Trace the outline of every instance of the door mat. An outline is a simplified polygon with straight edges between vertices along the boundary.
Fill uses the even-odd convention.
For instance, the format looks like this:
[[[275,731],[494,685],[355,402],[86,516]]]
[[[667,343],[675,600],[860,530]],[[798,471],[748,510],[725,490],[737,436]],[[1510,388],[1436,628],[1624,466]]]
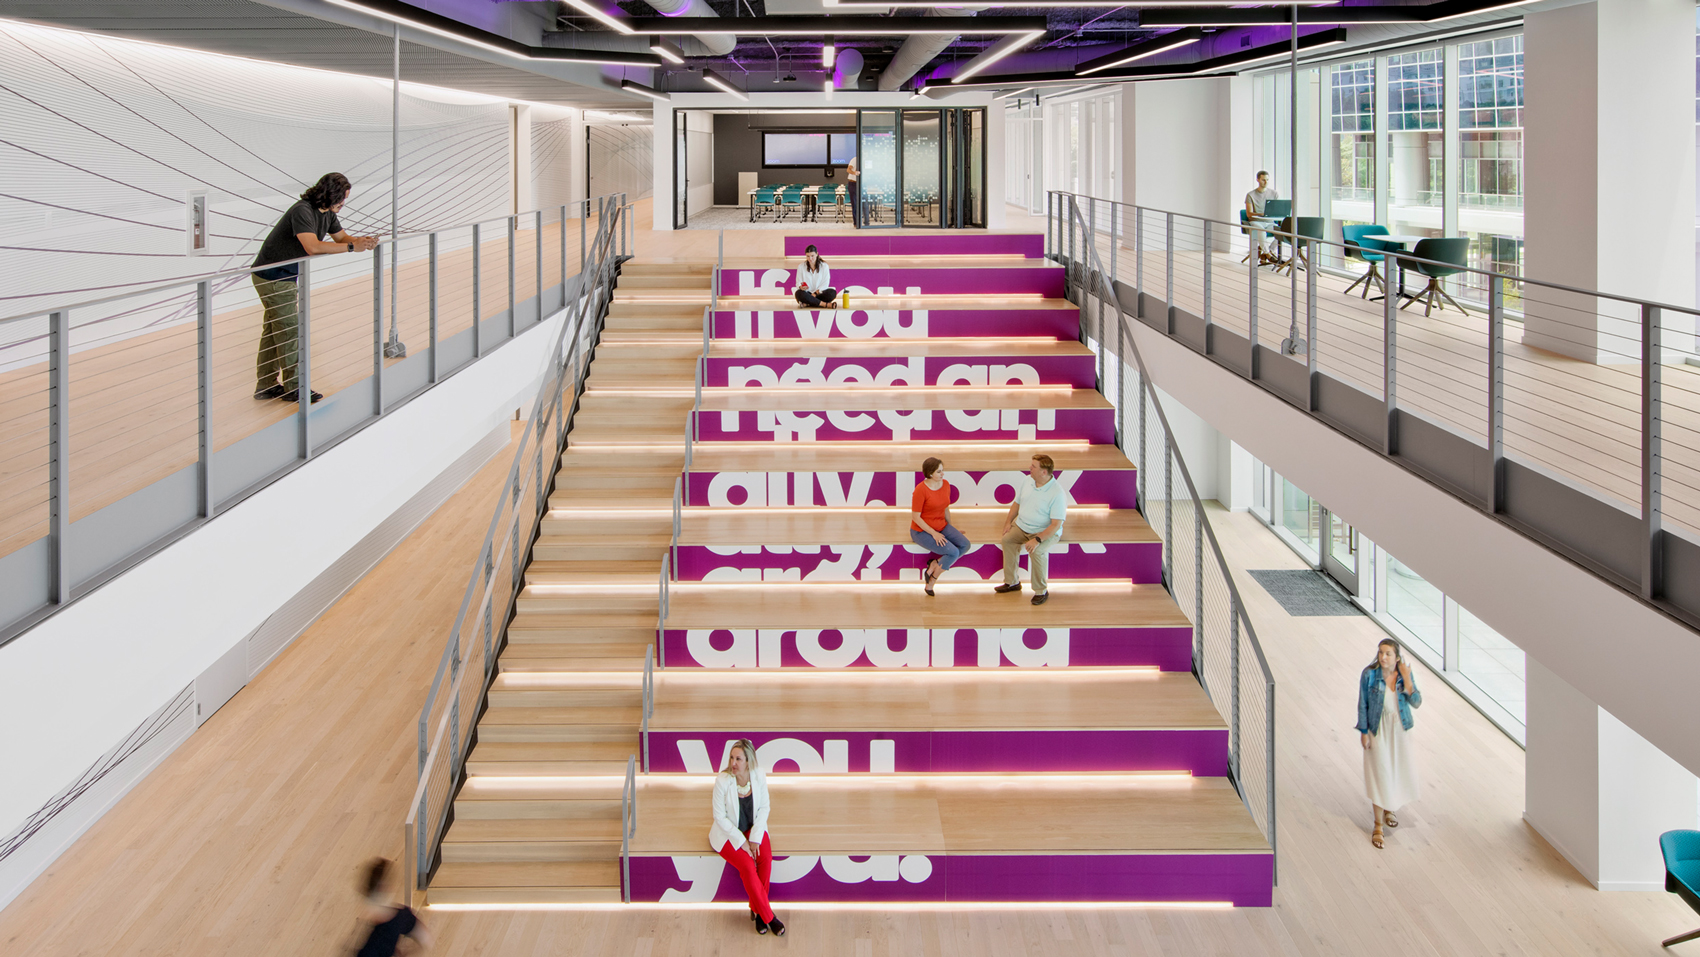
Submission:
[[[1289,615],[1296,617],[1343,616],[1359,615],[1363,613],[1318,571],[1307,569],[1273,569],[1269,570],[1249,570],[1249,574],[1279,603]]]

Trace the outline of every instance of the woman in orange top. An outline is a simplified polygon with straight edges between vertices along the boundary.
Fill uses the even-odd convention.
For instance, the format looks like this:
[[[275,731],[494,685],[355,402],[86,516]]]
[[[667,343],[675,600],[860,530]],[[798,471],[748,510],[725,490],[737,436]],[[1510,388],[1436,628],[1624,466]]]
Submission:
[[[931,560],[925,569],[924,590],[928,596],[934,595],[933,584],[972,546],[967,538],[950,523],[949,507],[951,499],[950,484],[942,476],[942,461],[936,457],[928,457],[922,465],[923,481],[917,485],[912,496],[911,537],[916,544],[941,557]]]

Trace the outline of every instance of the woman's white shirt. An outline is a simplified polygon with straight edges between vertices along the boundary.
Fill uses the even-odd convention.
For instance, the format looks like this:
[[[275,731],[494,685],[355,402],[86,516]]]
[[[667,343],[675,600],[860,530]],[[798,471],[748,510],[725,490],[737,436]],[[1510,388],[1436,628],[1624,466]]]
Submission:
[[[722,772],[717,775],[713,792],[713,821],[709,835],[711,847],[718,853],[729,841],[734,849],[744,847],[745,837],[738,829],[739,815],[739,800],[737,779],[730,773]],[[757,848],[766,832],[769,813],[769,797],[764,772],[758,769],[750,772],[750,782],[753,801],[753,817],[749,840]]]
[[[812,271],[808,266],[806,261],[798,268],[797,277],[799,284],[806,283],[809,291],[817,293],[831,287],[830,267],[825,261],[818,261],[816,266]]]

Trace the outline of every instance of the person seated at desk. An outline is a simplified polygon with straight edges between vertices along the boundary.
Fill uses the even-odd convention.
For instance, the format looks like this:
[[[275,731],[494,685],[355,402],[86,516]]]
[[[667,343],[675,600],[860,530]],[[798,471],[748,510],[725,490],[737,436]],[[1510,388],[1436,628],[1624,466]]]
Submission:
[[[812,308],[833,308],[838,291],[831,287],[830,267],[820,257],[816,246],[812,244],[806,248],[804,264],[797,271],[798,284],[795,291],[795,298],[799,304]]]
[[[1257,188],[1247,193],[1244,200],[1245,210],[1248,220],[1264,217],[1267,201],[1279,198],[1276,190],[1269,185],[1270,174],[1266,171],[1258,171],[1257,176]],[[1260,230],[1250,230],[1250,236],[1256,245],[1259,265],[1277,262],[1278,258],[1269,254],[1264,247],[1268,235]]]

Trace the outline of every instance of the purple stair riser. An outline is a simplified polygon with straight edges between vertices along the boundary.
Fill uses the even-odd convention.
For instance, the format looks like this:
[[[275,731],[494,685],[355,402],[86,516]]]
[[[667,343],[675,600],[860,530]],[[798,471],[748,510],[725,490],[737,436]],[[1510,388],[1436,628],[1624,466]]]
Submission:
[[[715,312],[712,332],[716,339],[776,339],[978,337],[998,338],[1038,336],[1072,340],[1078,338],[1079,320],[1078,312],[1046,309],[930,310],[796,310]]]
[[[855,235],[827,234],[818,236],[792,235],[785,237],[784,256],[801,258],[812,243],[823,258],[835,255],[854,256],[909,255],[1019,255],[1029,258],[1043,258],[1044,235],[1038,234],[902,235],[894,232],[890,234]]]
[[[892,440],[893,426],[915,421],[915,410],[810,410],[800,408],[784,411],[696,412],[698,441],[773,441],[782,431],[788,440]],[[1115,413],[1113,409],[1078,409],[931,410],[931,430],[910,429],[909,440],[1085,440],[1099,445],[1115,443]],[[728,419],[736,420],[728,429]]]
[[[799,902],[1060,902],[1064,901],[1227,902],[1239,907],[1268,907],[1272,904],[1273,858],[1270,854],[1184,854],[884,855],[775,857],[769,894],[776,907]],[[630,857],[631,901],[672,903],[748,900],[736,872],[708,848],[706,824],[702,855]],[[785,852],[783,830],[775,834],[775,850]]]
[[[1064,385],[1085,389],[1096,388],[1096,358],[1090,354],[1002,357],[991,355],[839,358],[822,356],[777,358],[710,356],[706,361],[704,385],[711,387],[756,387],[802,385],[839,385],[859,383],[888,387],[905,386],[957,385],[994,387],[1012,384],[1041,385]]]
[[[707,545],[679,545],[674,552],[678,579],[683,581],[760,580],[763,571],[770,580],[834,581],[909,580],[919,585],[919,571],[934,555],[908,543],[901,545],[839,544],[785,548],[762,547],[757,553],[724,554]],[[1048,571],[1052,580],[1126,579],[1136,583],[1161,583],[1161,546],[1160,542],[1087,545],[1062,542],[1049,553]],[[1001,581],[1002,549],[994,543],[977,543],[957,561],[944,580],[948,585],[969,580],[964,573],[971,572],[985,581]],[[1023,554],[1021,564],[1025,568],[1029,557]],[[729,574],[727,570],[756,574]]]
[[[855,297],[874,295],[972,295],[992,297],[1015,295],[1035,295],[1056,299],[1065,297],[1063,267],[1041,268],[1028,267],[1001,269],[993,267],[883,268],[858,268],[854,266],[835,266],[830,270],[834,287]],[[799,280],[794,270],[771,268],[766,270],[724,269],[719,271],[721,295],[734,296],[763,295],[794,296]]]
[[[765,629],[665,630],[661,643],[662,661],[669,667],[745,668],[804,667],[917,667],[1156,667],[1165,671],[1186,671],[1192,669],[1192,631],[1189,627],[1063,628],[858,629]],[[985,600],[1012,602],[1025,599],[988,593]]]
[[[921,476],[918,471],[888,472],[715,472],[694,470],[687,475],[686,505],[719,507],[907,505]],[[1136,472],[1133,468],[1105,470],[1077,470],[1063,468],[1056,473],[1075,504],[1107,506],[1111,508],[1136,508]],[[965,506],[1006,506],[1013,500],[1017,484],[1027,478],[1024,471],[957,472],[945,470],[958,495],[953,504]],[[1024,462],[1028,453],[1018,450],[1009,452],[1013,465]],[[928,450],[918,447],[917,458]]]
[[[747,736],[757,747],[759,764],[769,773],[908,773],[1186,771],[1197,777],[1219,777],[1227,774],[1228,733],[1226,729],[1009,730],[847,731],[777,730],[650,730],[648,772],[708,774],[721,767],[732,742]]]

